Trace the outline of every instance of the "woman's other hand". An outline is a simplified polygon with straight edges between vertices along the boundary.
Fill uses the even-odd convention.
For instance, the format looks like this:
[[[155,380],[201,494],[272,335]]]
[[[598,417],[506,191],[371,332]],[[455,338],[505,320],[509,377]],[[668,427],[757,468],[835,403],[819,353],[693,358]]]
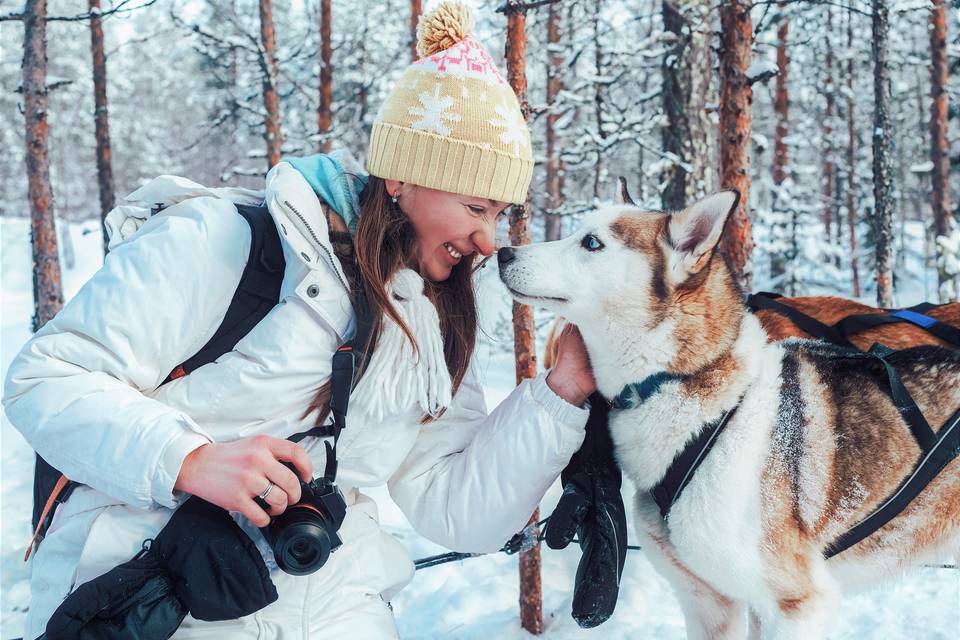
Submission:
[[[546,380],[548,386],[559,396],[571,404],[582,407],[586,400],[596,389],[596,385],[587,351],[581,335],[577,327],[571,324],[566,324],[557,342],[557,356],[556,361]]]
[[[291,462],[304,481],[309,482],[312,477],[312,462],[302,446],[286,440],[264,435],[260,435],[230,442],[205,444],[189,453],[183,462],[174,488],[189,493],[230,511],[238,511],[259,528],[269,524],[271,516],[278,516],[291,504],[298,503],[302,494],[297,476],[280,461]],[[271,506],[268,513],[254,499],[265,491],[271,482],[272,487],[264,499]]]

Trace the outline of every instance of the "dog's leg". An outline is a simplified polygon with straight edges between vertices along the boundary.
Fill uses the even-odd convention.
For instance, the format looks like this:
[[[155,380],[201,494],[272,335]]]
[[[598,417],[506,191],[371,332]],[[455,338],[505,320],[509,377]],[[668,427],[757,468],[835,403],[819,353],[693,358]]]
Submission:
[[[769,637],[773,640],[820,640],[826,638],[830,617],[838,603],[840,593],[834,581],[829,575],[822,559],[809,560],[810,574],[804,579],[796,579],[794,585],[806,585],[802,591],[780,592],[776,603],[775,615],[770,622],[771,633]],[[764,619],[765,630],[768,621]]]
[[[696,575],[679,560],[676,555],[654,505],[651,510],[649,498],[638,496],[636,501],[637,529],[642,536],[641,545],[647,557],[656,570],[668,580],[676,595],[684,615],[688,640],[743,640],[746,636],[746,605],[726,596],[715,589]]]

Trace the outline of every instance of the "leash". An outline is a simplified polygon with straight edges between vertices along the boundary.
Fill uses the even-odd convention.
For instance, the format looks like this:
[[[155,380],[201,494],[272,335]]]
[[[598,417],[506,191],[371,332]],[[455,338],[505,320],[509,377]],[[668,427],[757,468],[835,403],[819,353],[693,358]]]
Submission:
[[[524,529],[517,533],[502,547],[498,551],[490,553],[473,553],[451,552],[421,558],[414,561],[415,570],[420,570],[447,563],[485,556],[492,556],[500,553],[511,555],[531,550],[544,540],[545,534],[542,529],[535,534],[536,530],[549,521],[550,516],[538,522],[527,525]],[[627,545],[627,550],[642,550],[639,545]],[[575,537],[570,542],[579,544],[579,539]]]
[[[513,555],[522,551],[527,551],[533,548],[543,540],[545,535],[542,531],[534,537],[533,531],[550,520],[549,516],[538,522],[529,525],[515,535],[498,551],[490,553],[472,553],[450,552],[419,558],[413,562],[417,571],[452,562],[487,556],[491,556],[501,553],[508,555]],[[944,563],[940,564],[928,564],[920,565],[924,568],[955,570],[960,570],[960,565],[952,563]],[[643,549],[638,545],[627,545],[627,549],[631,551],[638,551]],[[579,544],[580,540],[576,537],[570,542]]]

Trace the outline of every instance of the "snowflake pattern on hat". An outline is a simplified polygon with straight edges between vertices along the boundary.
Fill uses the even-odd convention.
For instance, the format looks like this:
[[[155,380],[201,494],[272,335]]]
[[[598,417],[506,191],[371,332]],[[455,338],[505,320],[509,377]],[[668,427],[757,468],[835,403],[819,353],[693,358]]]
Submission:
[[[513,145],[513,153],[519,155],[520,151],[520,146],[527,143],[529,132],[527,125],[520,110],[516,108],[511,108],[508,104],[501,103],[496,106],[495,111],[499,118],[490,119],[489,123],[494,126],[505,130],[500,134],[499,141],[506,146]]]
[[[411,124],[411,128],[423,130],[445,136],[451,135],[452,129],[445,124],[444,119],[453,122],[458,122],[462,119],[460,115],[449,111],[454,102],[453,96],[445,96],[441,94],[441,85],[436,82],[433,95],[431,95],[425,91],[419,94],[419,101],[423,107],[412,106],[407,110],[410,114],[421,118]]]

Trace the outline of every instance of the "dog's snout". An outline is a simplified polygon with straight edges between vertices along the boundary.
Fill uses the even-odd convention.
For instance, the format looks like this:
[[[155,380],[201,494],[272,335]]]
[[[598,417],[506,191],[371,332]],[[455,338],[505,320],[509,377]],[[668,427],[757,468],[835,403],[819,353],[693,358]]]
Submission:
[[[511,247],[502,247],[497,252],[498,266],[503,267],[513,262],[516,258],[516,251]]]

